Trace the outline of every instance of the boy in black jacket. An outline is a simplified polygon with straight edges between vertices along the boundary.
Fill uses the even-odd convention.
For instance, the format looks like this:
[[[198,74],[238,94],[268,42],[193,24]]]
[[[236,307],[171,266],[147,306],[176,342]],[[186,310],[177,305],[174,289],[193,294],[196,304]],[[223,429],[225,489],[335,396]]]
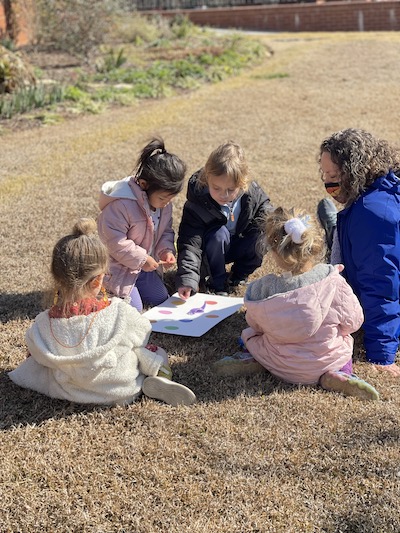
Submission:
[[[212,152],[203,168],[198,171],[190,178],[178,236],[178,266],[176,280],[176,286],[180,297],[185,300],[198,291],[200,283],[205,281],[210,292],[220,295],[228,295],[229,288],[244,284],[248,278],[262,263],[262,255],[257,245],[266,212],[273,209],[268,197],[258,184],[253,181],[248,185],[248,167],[242,148],[232,141],[227,141]],[[225,266],[228,263],[233,263],[228,278]]]

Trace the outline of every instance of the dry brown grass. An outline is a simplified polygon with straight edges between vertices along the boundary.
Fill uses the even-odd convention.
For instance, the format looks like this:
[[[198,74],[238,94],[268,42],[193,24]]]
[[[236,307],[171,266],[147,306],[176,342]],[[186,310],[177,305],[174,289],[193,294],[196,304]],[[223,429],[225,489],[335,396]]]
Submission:
[[[321,138],[342,127],[362,127],[395,143],[398,139],[400,37],[396,34],[355,34],[270,35],[265,38],[276,53],[263,66],[217,85],[208,86],[192,94],[157,102],[146,102],[128,110],[124,109],[30,132],[7,133],[0,138],[1,338],[0,410],[1,414],[0,531],[18,532],[225,532],[400,532],[399,384],[376,374],[363,361],[358,341],[356,372],[373,383],[382,394],[380,403],[364,403],[320,390],[283,384],[269,375],[221,380],[212,374],[211,363],[236,348],[236,339],[244,324],[243,312],[235,315],[198,340],[155,334],[152,339],[170,351],[175,379],[193,388],[199,402],[190,408],[175,408],[144,399],[126,408],[94,408],[53,400],[12,385],[6,374],[25,358],[24,332],[40,309],[41,291],[47,286],[50,249],[80,215],[97,216],[97,191],[103,181],[128,175],[145,140],[155,133],[163,134],[168,149],[185,159],[191,172],[203,164],[210,151],[225,139],[233,138],[245,147],[254,174],[276,205],[296,205],[313,211],[323,192],[317,174],[316,155]],[[183,193],[175,203],[175,223],[177,227],[184,199]],[[270,267],[267,260],[256,276],[266,273]]]

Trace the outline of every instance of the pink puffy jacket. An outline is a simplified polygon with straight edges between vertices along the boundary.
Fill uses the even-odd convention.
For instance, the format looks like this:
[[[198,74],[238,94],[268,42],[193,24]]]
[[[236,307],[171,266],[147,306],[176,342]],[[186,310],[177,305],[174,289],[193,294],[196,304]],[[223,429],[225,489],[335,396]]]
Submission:
[[[249,327],[242,332],[242,338],[251,355],[274,375],[290,383],[309,384],[318,383],[320,376],[329,370],[339,370],[351,359],[353,351],[353,339],[350,334],[358,330],[363,322],[363,312],[358,300],[351,288],[336,268],[332,273],[322,280],[310,285],[258,301],[244,300],[247,308],[246,319]]]
[[[128,297],[146,259],[153,246],[152,256],[157,262],[164,251],[175,253],[174,238],[174,232],[172,228],[172,205],[170,204],[160,210],[160,218],[158,228],[155,235],[147,195],[135,181],[134,177],[130,176],[122,180],[105,183],[102,187],[99,203],[101,212],[98,218],[98,230],[100,238],[107,247],[110,257],[110,271],[112,276],[106,287],[111,293],[122,298]]]

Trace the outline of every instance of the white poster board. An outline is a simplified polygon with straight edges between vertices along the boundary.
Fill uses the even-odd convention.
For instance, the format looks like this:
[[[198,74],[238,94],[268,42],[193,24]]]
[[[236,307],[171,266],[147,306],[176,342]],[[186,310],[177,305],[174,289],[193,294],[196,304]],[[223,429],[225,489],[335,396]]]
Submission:
[[[200,293],[195,294],[185,301],[180,298],[177,292],[163,303],[145,312],[143,315],[149,319],[152,325],[152,331],[157,332],[185,336],[200,337],[226,318],[234,313],[242,307],[243,303],[243,298],[235,297],[229,297]]]

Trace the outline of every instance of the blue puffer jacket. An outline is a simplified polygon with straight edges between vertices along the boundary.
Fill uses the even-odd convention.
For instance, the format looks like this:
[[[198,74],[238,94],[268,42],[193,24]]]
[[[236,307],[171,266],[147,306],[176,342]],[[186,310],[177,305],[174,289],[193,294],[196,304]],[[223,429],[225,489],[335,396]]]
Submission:
[[[400,322],[400,179],[392,172],[377,179],[365,193],[349,207],[338,213],[338,233],[342,258],[345,268],[344,275],[361,302],[365,317],[363,328],[367,360],[373,363],[388,365],[394,363],[399,344]]]

